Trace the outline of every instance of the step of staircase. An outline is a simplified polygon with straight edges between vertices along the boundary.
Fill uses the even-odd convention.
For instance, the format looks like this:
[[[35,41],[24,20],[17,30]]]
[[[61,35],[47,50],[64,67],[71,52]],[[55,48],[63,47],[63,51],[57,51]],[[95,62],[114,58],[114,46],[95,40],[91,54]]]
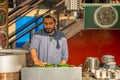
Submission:
[[[81,31],[81,29],[82,31],[84,27],[83,26],[83,19],[78,19],[78,21],[77,19],[75,23],[64,30],[63,31],[64,34],[66,35],[67,39],[71,38],[73,36],[77,33]]]

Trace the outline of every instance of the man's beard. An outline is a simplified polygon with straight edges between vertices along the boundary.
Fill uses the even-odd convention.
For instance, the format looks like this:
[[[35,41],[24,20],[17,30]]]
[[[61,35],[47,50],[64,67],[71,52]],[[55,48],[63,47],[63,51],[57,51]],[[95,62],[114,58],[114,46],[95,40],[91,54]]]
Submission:
[[[50,33],[54,32],[55,28],[44,28],[45,32]]]

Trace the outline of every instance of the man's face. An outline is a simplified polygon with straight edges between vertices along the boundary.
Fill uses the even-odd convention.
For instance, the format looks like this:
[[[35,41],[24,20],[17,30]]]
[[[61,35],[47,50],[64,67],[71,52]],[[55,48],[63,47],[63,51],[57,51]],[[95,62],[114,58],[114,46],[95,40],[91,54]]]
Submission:
[[[44,22],[44,28],[47,33],[52,33],[55,29],[56,22],[55,22],[53,18],[44,18],[43,24]]]

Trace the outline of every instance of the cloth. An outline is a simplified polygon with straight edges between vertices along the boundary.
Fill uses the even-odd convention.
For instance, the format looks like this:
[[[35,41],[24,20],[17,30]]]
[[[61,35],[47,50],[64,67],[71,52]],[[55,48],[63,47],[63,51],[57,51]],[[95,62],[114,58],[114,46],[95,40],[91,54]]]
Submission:
[[[65,36],[61,31],[57,30],[55,30],[55,32],[53,36],[52,35],[52,40],[48,33],[46,33],[42,28],[41,30],[37,32],[33,35],[30,43],[30,47],[29,50],[34,49],[36,49],[37,50],[38,58],[44,62],[48,63],[49,64],[59,64],[61,60],[66,60],[67,62],[68,58],[68,49],[67,40]]]

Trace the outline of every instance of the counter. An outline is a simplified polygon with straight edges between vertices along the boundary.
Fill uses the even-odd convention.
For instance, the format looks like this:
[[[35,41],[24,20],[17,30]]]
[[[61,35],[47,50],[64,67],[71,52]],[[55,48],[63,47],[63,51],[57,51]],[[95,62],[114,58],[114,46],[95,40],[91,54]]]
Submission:
[[[28,67],[24,67],[23,69],[22,67],[21,74],[21,80],[82,80],[82,68],[80,67],[61,67],[47,68],[42,68]]]

